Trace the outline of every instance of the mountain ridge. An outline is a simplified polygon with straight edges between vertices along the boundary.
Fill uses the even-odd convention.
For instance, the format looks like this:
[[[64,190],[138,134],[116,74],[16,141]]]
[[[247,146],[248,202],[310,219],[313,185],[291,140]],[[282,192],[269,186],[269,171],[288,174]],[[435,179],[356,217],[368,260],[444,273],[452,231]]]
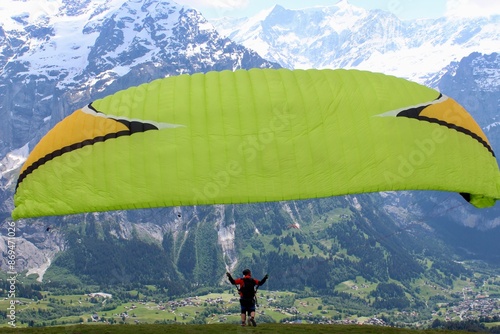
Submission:
[[[355,68],[381,72],[396,75],[425,84],[429,77],[438,72],[452,61],[457,61],[473,52],[489,53],[498,51],[498,26],[500,16],[468,19],[448,18],[409,20],[401,21],[394,14],[380,10],[366,10],[343,1],[337,5],[311,8],[304,10],[290,10],[280,6],[276,6],[253,17],[233,20],[228,18],[210,20],[222,34],[254,50],[264,57],[277,62],[284,67],[291,68]]]

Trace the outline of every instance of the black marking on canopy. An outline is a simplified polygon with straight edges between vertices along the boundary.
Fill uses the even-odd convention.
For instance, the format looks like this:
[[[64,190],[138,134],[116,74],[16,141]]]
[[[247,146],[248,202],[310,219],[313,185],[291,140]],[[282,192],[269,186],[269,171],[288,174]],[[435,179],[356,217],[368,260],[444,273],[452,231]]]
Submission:
[[[458,126],[458,125],[434,118],[419,115],[423,110],[433,104],[429,102],[429,104],[421,106],[411,108],[404,110],[400,112],[395,116],[400,117],[406,117],[438,124],[465,134],[473,138],[483,145],[495,158],[495,154],[493,150],[490,145],[477,134],[465,128]],[[436,101],[443,97],[441,93]]]
[[[152,124],[139,121],[131,121],[109,117],[106,116],[106,118],[111,119],[123,124],[124,125],[129,129],[129,135],[131,135],[135,133],[145,132],[151,130],[159,130],[157,129],[159,128]],[[99,114],[107,115],[100,111],[99,111],[92,106],[93,105],[89,103],[88,108]],[[128,131],[121,131],[123,132],[119,132],[119,133],[126,132]],[[122,134],[119,136],[125,135],[127,134]]]
[[[120,119],[108,118],[121,123],[126,126],[129,130],[120,131],[115,133],[111,133],[86,140],[63,147],[52,152],[39,159],[25,169],[23,173],[21,173],[17,181],[16,187],[16,191],[22,181],[30,174],[39,167],[49,161],[66,153],[88,146],[111,139],[113,139],[124,136],[129,136],[136,133],[145,132],[151,130],[158,130],[158,127],[149,123],[143,123],[139,121],[129,121]],[[89,103],[88,107],[97,113],[105,114],[95,109],[90,103]]]

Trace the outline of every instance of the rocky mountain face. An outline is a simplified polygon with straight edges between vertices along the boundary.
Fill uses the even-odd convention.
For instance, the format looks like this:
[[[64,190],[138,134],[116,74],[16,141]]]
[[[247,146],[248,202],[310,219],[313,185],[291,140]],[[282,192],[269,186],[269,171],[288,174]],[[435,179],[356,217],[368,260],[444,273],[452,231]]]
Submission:
[[[370,281],[386,281],[390,279],[403,282],[408,285],[418,276],[443,285],[449,284],[452,278],[468,274],[468,270],[456,263],[447,246],[435,236],[433,230],[425,223],[417,222],[396,224],[384,210],[374,210],[380,203],[375,196],[361,195],[315,200],[226,206],[143,210],[128,213],[79,215],[51,226],[53,230],[44,238],[49,240],[59,233],[65,235],[67,247],[54,258],[49,269],[44,274],[44,281],[58,287],[76,288],[83,283],[109,287],[118,285],[151,284],[168,289],[169,293],[178,294],[204,286],[214,286],[224,280],[224,272],[228,270],[238,273],[245,267],[251,267],[256,276],[261,277],[266,273],[281,279],[269,282],[268,289],[282,289],[284,284],[290,289],[302,289],[306,286],[329,295],[337,284],[359,275]],[[434,263],[430,269],[427,265],[428,259]]]
[[[385,12],[359,10],[344,1],[338,6],[323,10],[313,9],[298,12],[276,7],[255,26],[255,20],[246,21],[245,30],[258,47],[265,38],[268,61],[249,49],[223,37],[196,11],[169,1],[123,0],[82,1],[62,0],[60,8],[47,1],[41,12],[18,11],[4,18],[0,26],[0,118],[0,220],[9,222],[13,191],[19,168],[38,139],[67,114],[93,100],[127,87],[170,75],[216,70],[261,67],[287,67],[349,67],[368,66],[376,57],[401,52],[400,58],[437,47],[421,59],[429,59],[434,72],[420,72],[427,81],[466,106],[492,139],[494,148],[500,153],[498,141],[498,55],[473,54],[463,59],[455,51],[456,62],[434,58],[443,47],[468,45],[481,51],[498,36],[487,19],[465,25],[462,38],[441,36],[442,41],[425,36],[440,23],[422,30],[418,22],[406,23]],[[464,268],[454,266],[453,248],[464,257],[498,261],[496,255],[486,258],[485,253],[500,254],[496,243],[482,249],[480,241],[471,245],[462,239],[470,230],[460,230],[447,245],[445,223],[465,222],[477,232],[483,227],[491,237],[498,233],[498,205],[486,214],[472,209],[456,194],[426,194],[419,197],[411,192],[388,193],[267,204],[166,208],[33,219],[17,222],[18,248],[18,270],[38,274],[39,278],[63,284],[70,274],[78,282],[112,284],[135,282],[168,283],[170,289],[183,291],[188,280],[216,284],[225,271],[253,265],[290,278],[290,284],[298,288],[308,283],[319,289],[330,288],[337,281],[360,274],[376,280],[398,279],[409,280],[423,273],[438,280],[438,271],[459,276]],[[424,254],[433,255],[434,268],[426,269]],[[6,234],[2,230],[0,248],[5,255]],[[233,39],[245,35],[241,29],[229,34]],[[404,35],[412,28],[415,35]],[[0,268],[6,269],[4,256]],[[206,282],[206,276],[214,277],[212,281]],[[226,32],[228,26],[217,25]],[[335,277],[330,283],[325,277]]]

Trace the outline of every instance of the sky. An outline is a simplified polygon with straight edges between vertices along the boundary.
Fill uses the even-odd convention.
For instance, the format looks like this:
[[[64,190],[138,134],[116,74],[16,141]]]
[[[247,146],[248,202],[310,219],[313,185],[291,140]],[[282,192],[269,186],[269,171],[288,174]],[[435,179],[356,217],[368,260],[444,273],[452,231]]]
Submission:
[[[500,14],[500,0],[349,0],[350,4],[367,9],[381,9],[393,12],[397,16],[403,20],[422,18],[434,18],[446,16],[473,17],[495,14]],[[218,18],[226,16],[233,17],[249,17],[254,15],[261,11],[273,7],[276,3],[288,9],[297,9],[316,6],[331,6],[336,4],[340,0],[223,0],[176,0],[175,2],[188,5],[197,9],[208,19]]]

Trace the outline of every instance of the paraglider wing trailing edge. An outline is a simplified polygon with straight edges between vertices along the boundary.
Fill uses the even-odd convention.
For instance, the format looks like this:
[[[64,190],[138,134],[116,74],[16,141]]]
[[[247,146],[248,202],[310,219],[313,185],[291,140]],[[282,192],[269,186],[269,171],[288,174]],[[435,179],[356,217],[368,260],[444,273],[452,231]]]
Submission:
[[[253,69],[169,77],[127,89],[93,102],[65,118],[43,137],[31,153],[21,171],[14,197],[13,219],[19,218],[154,207],[264,202],[316,198],[348,194],[394,190],[437,190],[461,193],[469,202],[478,207],[492,206],[500,197],[500,173],[491,144],[473,118],[454,100],[432,89],[407,80],[378,73],[354,70],[291,70]]]

